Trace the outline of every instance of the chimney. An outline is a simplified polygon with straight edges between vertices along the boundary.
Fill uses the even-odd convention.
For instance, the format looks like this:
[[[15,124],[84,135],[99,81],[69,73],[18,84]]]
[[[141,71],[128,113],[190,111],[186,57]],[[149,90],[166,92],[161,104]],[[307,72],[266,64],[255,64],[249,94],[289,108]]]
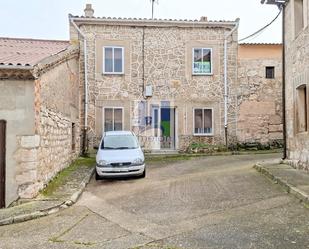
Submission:
[[[85,17],[92,18],[94,13],[94,10],[92,8],[92,4],[86,4],[86,8],[84,9],[84,13]]]
[[[207,16],[203,16],[200,18],[200,22],[207,22],[208,20]]]

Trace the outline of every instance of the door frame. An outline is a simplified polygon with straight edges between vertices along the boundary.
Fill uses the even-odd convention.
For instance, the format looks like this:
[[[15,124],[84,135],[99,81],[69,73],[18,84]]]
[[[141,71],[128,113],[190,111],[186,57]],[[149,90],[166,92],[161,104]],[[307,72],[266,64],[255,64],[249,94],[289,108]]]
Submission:
[[[0,136],[0,155],[3,154],[3,156],[2,161],[0,157],[0,208],[4,208],[5,207],[6,191],[5,184],[6,186],[6,128],[7,122],[4,120],[0,120],[0,133],[4,132],[3,133],[4,135],[2,139]],[[1,144],[3,143],[3,145],[1,148]]]
[[[177,150],[178,146],[177,131],[178,127],[177,125],[178,119],[177,114],[177,110],[176,106],[171,106],[167,107],[161,106],[159,107],[160,111],[159,110],[160,118],[159,117],[160,125],[161,127],[161,110],[164,109],[169,109],[171,116],[171,111],[173,110],[174,121],[173,126],[174,131],[173,132],[174,134],[173,139],[173,143],[172,141],[173,146],[170,148],[159,148],[165,150],[169,150],[174,151],[172,150]],[[171,123],[171,120],[170,121]]]

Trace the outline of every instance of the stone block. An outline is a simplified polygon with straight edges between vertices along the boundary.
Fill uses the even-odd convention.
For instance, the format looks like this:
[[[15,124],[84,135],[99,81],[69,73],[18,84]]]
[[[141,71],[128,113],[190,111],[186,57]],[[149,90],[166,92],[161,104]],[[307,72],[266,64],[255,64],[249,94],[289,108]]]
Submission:
[[[37,149],[20,149],[17,154],[16,157],[17,157],[17,161],[22,162],[36,162],[38,158],[38,156]]]
[[[269,118],[269,123],[273,125],[277,125],[282,124],[282,120],[281,116],[277,115],[271,115]]]
[[[270,102],[262,101],[264,102],[252,101],[244,101],[240,106],[240,116],[243,115],[274,115],[275,113],[275,102]]]
[[[274,140],[283,139],[283,133],[281,132],[272,132],[274,133],[269,133],[269,138],[270,140]]]
[[[35,170],[28,170],[30,171],[25,171],[20,174],[16,176],[16,181],[18,184],[22,184],[31,182],[35,182],[37,179],[37,171]]]
[[[37,162],[23,162],[19,164],[19,169],[22,173],[22,171],[35,170],[37,167]]]
[[[283,130],[283,125],[281,124],[279,125],[269,125],[269,130],[270,134],[272,132],[282,132]]]
[[[34,198],[38,193],[41,188],[42,190],[43,185],[40,183],[34,183],[36,184],[32,184],[21,186],[20,187],[18,191],[19,197],[22,198]]]
[[[38,135],[35,135],[31,136],[22,136],[21,139],[21,147],[24,148],[34,148],[39,147],[40,143],[40,136]]]

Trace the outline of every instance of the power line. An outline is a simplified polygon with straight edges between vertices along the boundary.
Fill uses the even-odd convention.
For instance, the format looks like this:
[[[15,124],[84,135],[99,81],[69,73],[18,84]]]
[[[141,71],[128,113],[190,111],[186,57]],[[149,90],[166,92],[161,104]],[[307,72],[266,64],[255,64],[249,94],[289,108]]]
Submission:
[[[278,14],[276,16],[271,22],[264,26],[260,29],[252,34],[246,37],[239,40],[238,42],[241,42],[250,38],[257,35],[263,31],[267,28],[273,23],[275,22],[280,15],[282,11],[282,8],[280,8],[280,10]]]

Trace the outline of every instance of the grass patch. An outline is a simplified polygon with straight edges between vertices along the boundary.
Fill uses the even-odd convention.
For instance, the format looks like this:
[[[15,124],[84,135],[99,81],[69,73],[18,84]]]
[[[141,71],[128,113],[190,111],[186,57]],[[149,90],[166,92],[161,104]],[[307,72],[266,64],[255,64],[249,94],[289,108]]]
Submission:
[[[151,243],[141,246],[139,246],[131,248],[132,249],[147,249],[145,248],[150,249],[181,249],[181,248],[173,246],[166,245],[156,244],[158,243],[149,242]]]
[[[59,240],[58,238],[52,237],[54,238],[50,238],[49,241],[55,243],[63,243],[66,241],[64,240]]]
[[[265,154],[281,153],[283,149],[273,149],[269,150],[260,150],[252,151],[246,150],[232,151],[210,152],[212,153],[182,153],[174,155],[158,155],[146,154],[145,157],[145,162],[148,163],[170,163],[199,158],[210,156],[222,156],[243,155]]]
[[[94,166],[95,164],[95,158],[91,157],[79,157],[66,168],[59,172],[48,184],[40,193],[45,196],[51,196],[56,189],[60,186],[64,184],[70,175],[79,168],[82,167],[90,168]]]
[[[92,242],[88,242],[74,241],[74,244],[86,246],[92,246],[96,244],[97,243]]]
[[[192,157],[191,155],[184,155],[178,154],[180,155],[169,155],[171,156],[161,155],[156,156],[150,155],[146,155],[145,160],[146,163],[167,163],[176,162],[180,161],[189,160],[197,156]]]

